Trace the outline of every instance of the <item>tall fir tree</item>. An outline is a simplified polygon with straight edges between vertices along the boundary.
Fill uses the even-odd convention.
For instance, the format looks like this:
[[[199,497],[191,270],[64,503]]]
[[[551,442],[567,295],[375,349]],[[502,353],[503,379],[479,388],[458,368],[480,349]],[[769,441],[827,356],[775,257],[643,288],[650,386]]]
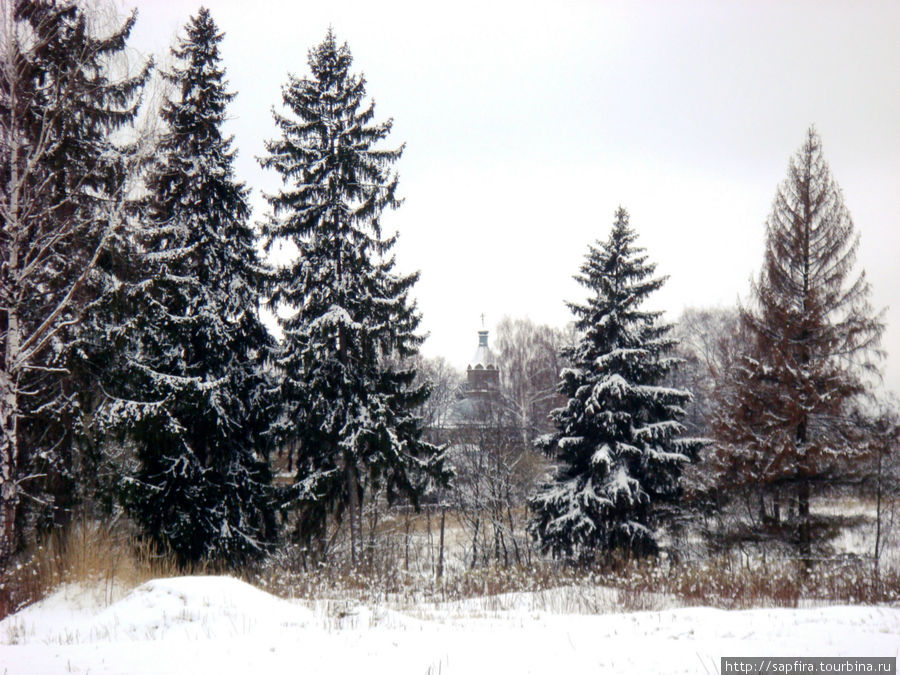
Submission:
[[[867,373],[876,372],[877,348],[884,325],[868,304],[869,287],[864,274],[851,277],[859,240],[840,191],[823,156],[820,137],[811,127],[803,145],[790,162],[787,177],[777,190],[772,211],[766,223],[766,247],[763,268],[751,295],[751,305],[741,309],[740,322],[751,342],[750,352],[743,355],[731,378],[721,383],[714,429],[719,442],[713,460],[722,477],[732,484],[795,489],[801,549],[810,553],[810,500],[813,483],[832,482],[861,446],[854,425],[848,423],[854,403],[867,389]]]
[[[291,77],[283,90],[283,103],[291,115],[274,114],[283,136],[266,144],[269,153],[260,163],[281,173],[284,186],[278,194],[267,197],[273,210],[265,231],[270,246],[289,241],[299,250],[294,261],[280,269],[270,292],[271,304],[284,308],[280,322],[284,338],[276,361],[284,412],[272,431],[295,455],[297,474],[291,497],[299,512],[297,535],[306,542],[321,541],[329,514],[349,514],[352,555],[355,559],[360,536],[360,513],[365,492],[385,485],[389,500],[399,494],[417,502],[430,479],[446,479],[439,450],[421,439],[423,427],[415,411],[430,393],[426,384],[414,385],[416,373],[411,361],[423,339],[416,331],[421,319],[408,295],[419,275],[394,273],[393,247],[397,235],[384,237],[379,219],[385,207],[397,208],[397,175],[389,170],[403,150],[378,149],[377,144],[388,136],[392,122],[373,123],[374,103],[365,104],[365,79],[350,72],[352,57],[347,45],[339,46],[330,29],[323,42],[309,52],[310,78]]]
[[[638,555],[653,554],[659,549],[654,531],[661,508],[679,497],[679,480],[684,464],[697,453],[700,441],[679,438],[684,404],[691,398],[688,392],[660,385],[679,361],[670,355],[677,342],[669,336],[671,326],[661,322],[661,312],[640,310],[640,306],[666,279],[653,277],[656,265],[648,263],[642,249],[634,245],[636,234],[630,227],[627,212],[619,207],[608,241],[591,248],[576,280],[591,292],[586,304],[569,303],[582,338],[564,353],[573,366],[562,370],[559,392],[569,399],[564,407],[554,410],[551,415],[557,431],[539,438],[535,444],[555,459],[556,475],[530,503],[534,516],[530,527],[544,551],[588,562],[614,551]]]
[[[149,75],[150,61],[136,73],[117,75],[135,15],[118,26],[98,25],[97,15],[68,0],[12,0],[3,3],[0,48],[0,133],[4,142],[0,160],[0,217],[0,439],[0,565],[13,550],[25,525],[32,520],[23,507],[42,504],[54,518],[67,509],[66,496],[74,492],[75,449],[84,403],[96,390],[96,383],[83,376],[83,358],[77,347],[84,335],[83,324],[88,307],[111,282],[107,261],[123,228],[133,178],[136,174],[136,147],[115,141],[137,115],[140,92]],[[24,492],[35,499],[19,500]]]
[[[232,139],[221,134],[228,102],[235,96],[227,90],[219,49],[223,37],[205,8],[186,25],[186,35],[172,51],[177,64],[165,75],[174,91],[160,113],[166,126],[155,163],[150,167],[140,240],[143,267],[140,281],[128,289],[132,302],[129,371],[121,378],[125,388],[109,415],[130,424],[140,466],[127,492],[129,508],[146,533],[174,552],[182,563],[209,559],[236,565],[263,552],[276,535],[266,436],[269,410],[265,362],[272,345],[258,314],[260,293],[266,272],[258,259],[255,236],[249,225],[248,189],[234,178]]]

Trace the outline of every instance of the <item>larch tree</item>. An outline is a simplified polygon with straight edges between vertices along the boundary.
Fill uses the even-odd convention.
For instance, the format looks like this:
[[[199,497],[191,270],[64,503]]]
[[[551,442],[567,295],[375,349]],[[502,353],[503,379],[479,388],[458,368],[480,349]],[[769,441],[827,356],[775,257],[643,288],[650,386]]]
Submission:
[[[310,78],[291,77],[283,90],[283,102],[289,114],[274,114],[282,137],[268,143],[262,166],[276,170],[284,182],[280,193],[267,197],[273,212],[264,229],[270,247],[289,241],[299,251],[294,260],[279,269],[270,290],[270,303],[282,308],[280,322],[284,337],[275,364],[280,380],[278,397],[284,404],[280,420],[273,427],[274,436],[295,454],[296,480],[287,501],[298,509],[297,535],[304,541],[321,543],[329,515],[349,515],[352,557],[356,559],[360,535],[361,504],[366,492],[385,486],[388,500],[402,494],[416,504],[431,479],[445,480],[440,451],[422,440],[423,425],[415,410],[430,393],[427,384],[417,384],[413,359],[423,338],[416,330],[421,319],[409,294],[419,274],[397,274],[391,252],[397,236],[383,236],[380,219],[384,209],[398,207],[397,176],[390,168],[403,150],[378,148],[391,131],[392,121],[374,122],[374,104],[365,102],[365,79],[350,72],[352,57],[347,45],[338,45],[330,29],[323,42],[309,51]]]
[[[683,409],[691,394],[661,384],[679,361],[671,355],[676,343],[669,335],[671,327],[661,321],[661,312],[640,309],[645,300],[663,285],[664,278],[654,277],[655,265],[648,262],[642,248],[635,246],[636,233],[631,229],[627,212],[619,207],[608,241],[591,247],[576,280],[590,291],[586,304],[569,303],[582,338],[564,354],[572,365],[562,371],[559,390],[568,402],[551,413],[556,431],[537,439],[536,445],[555,460],[556,474],[529,503],[534,515],[530,530],[539,540],[542,550],[588,562],[615,551],[641,556],[657,553],[658,547],[655,531],[662,508],[679,497],[679,479],[684,466],[699,450],[700,441],[681,438]]]
[[[801,548],[810,553],[810,499],[814,483],[834,480],[861,445],[853,425],[847,422],[855,402],[867,390],[867,374],[877,372],[876,361],[883,324],[868,303],[869,287],[864,274],[852,276],[859,239],[840,191],[823,156],[820,136],[810,127],[803,145],[790,162],[787,177],[777,190],[772,211],[766,223],[766,247],[762,272],[752,289],[750,306],[741,309],[741,323],[751,342],[750,351],[742,357],[731,379],[722,387],[716,423],[718,469],[732,481],[767,486],[786,486],[795,489]]]
[[[0,396],[0,564],[7,560],[19,541],[17,527],[22,495],[46,485],[46,475],[65,473],[63,453],[69,440],[65,422],[73,417],[72,346],[78,338],[85,309],[109,280],[101,263],[122,230],[139,162],[138,144],[122,145],[114,140],[136,117],[141,89],[149,76],[150,62],[130,75],[115,68],[134,22],[134,16],[111,30],[98,28],[95,16],[68,0],[12,0],[3,3],[0,48],[0,184]]]
[[[149,167],[138,242],[141,255],[137,281],[127,289],[131,301],[127,371],[121,378],[123,389],[109,407],[108,417],[127,426],[140,466],[128,484],[127,507],[149,536],[174,552],[182,563],[208,559],[235,565],[262,554],[275,535],[275,511],[271,495],[266,432],[271,405],[267,396],[265,360],[271,350],[270,337],[259,317],[259,299],[266,272],[259,259],[254,232],[249,225],[248,189],[234,177],[232,139],[222,134],[227,104],[235,95],[228,91],[219,49],[223,37],[206,9],[201,9],[186,25],[186,34],[171,51],[176,64],[164,75],[173,88],[160,113],[165,126],[154,163]]]

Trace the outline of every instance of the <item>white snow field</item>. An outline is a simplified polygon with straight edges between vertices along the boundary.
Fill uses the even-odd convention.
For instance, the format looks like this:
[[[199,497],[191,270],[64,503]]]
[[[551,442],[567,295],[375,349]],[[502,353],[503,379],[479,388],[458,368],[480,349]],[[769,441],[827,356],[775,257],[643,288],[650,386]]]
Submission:
[[[183,577],[148,581],[117,602],[106,606],[103,588],[64,586],[46,599],[0,622],[0,674],[87,673],[219,673],[323,673],[444,675],[554,673],[718,673],[720,656],[897,656],[900,651],[900,608],[859,606],[731,611],[702,608],[597,615],[552,613],[530,609],[528,593],[503,601],[505,609],[486,611],[487,602],[454,603],[452,607],[431,606],[413,616],[377,608],[318,602],[316,610],[296,601],[283,600],[229,577]]]

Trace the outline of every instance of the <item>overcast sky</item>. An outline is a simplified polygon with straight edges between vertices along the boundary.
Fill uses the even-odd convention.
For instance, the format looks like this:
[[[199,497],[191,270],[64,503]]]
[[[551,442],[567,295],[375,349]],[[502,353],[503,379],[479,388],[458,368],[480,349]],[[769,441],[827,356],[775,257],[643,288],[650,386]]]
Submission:
[[[278,175],[258,168],[264,140],[276,136],[271,114],[288,73],[307,75],[307,50],[321,41],[330,25],[353,52],[355,71],[365,73],[378,119],[394,118],[393,142],[408,144],[398,167],[405,205],[384,217],[384,228],[401,232],[396,252],[401,271],[422,270],[415,292],[429,338],[422,350],[463,368],[474,350],[482,312],[490,329],[506,314],[562,327],[571,318],[563,301],[583,299],[583,290],[572,280],[590,243],[607,237],[617,205],[625,206],[649,256],[670,279],[654,301],[673,321],[685,307],[726,306],[745,298],[762,261],[765,221],[792,154],[801,146],[810,123],[819,129],[825,152],[862,239],[856,270],[866,269],[875,308],[886,308],[886,386],[900,393],[900,271],[900,2],[723,2],[472,2],[432,3],[209,0],[205,3],[225,36],[222,51],[234,99],[229,126],[239,152],[236,172],[252,189],[257,221],[265,211],[261,192],[279,189]],[[122,8],[139,7],[138,21],[130,45],[163,59],[175,34],[200,4],[183,0],[123,0]]]

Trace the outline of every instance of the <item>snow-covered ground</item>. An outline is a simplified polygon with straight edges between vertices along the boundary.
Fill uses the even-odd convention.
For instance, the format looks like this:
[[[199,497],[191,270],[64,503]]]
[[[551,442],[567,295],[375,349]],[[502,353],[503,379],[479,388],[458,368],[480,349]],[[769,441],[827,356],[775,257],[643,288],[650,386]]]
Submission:
[[[633,613],[561,614],[536,611],[526,593],[505,600],[497,610],[483,601],[425,608],[414,615],[338,603],[319,603],[315,608],[275,597],[229,577],[185,577],[148,581],[117,602],[106,606],[102,589],[67,585],[43,601],[0,622],[0,674],[71,673],[338,673],[387,674],[560,673],[715,673],[721,656],[897,656],[900,649],[900,608],[842,607],[732,611],[698,608]]]

